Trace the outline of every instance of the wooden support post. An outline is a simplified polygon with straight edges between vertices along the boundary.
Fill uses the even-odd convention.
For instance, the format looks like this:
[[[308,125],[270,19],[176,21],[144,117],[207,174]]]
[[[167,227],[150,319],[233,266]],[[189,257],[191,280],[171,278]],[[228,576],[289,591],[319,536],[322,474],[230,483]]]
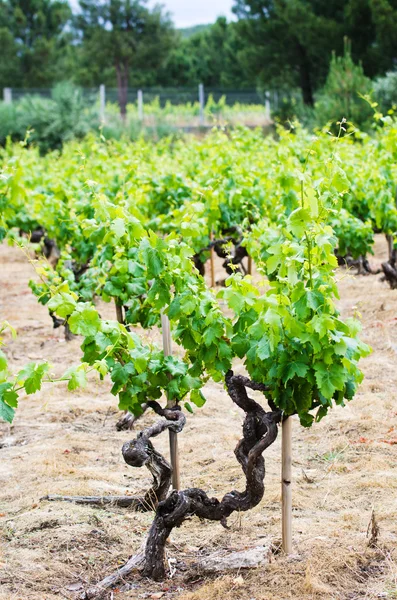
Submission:
[[[138,119],[141,121],[143,121],[143,94],[142,90],[138,90],[137,96],[138,114]]]
[[[199,85],[199,94],[200,114],[200,126],[204,126],[205,124],[205,99],[204,86],[201,82]]]
[[[252,265],[253,267],[252,257],[250,256],[248,256],[248,266],[247,271],[248,275],[252,275]]]
[[[115,302],[116,312],[116,317],[118,322],[122,324],[124,324],[123,307],[117,303],[117,301]]]
[[[215,252],[213,247],[211,247],[210,252],[210,256],[211,276],[211,287],[214,288],[216,284],[215,279]],[[210,241],[212,242],[214,238],[213,232],[211,230],[210,237]]]
[[[291,486],[292,472],[292,460],[291,456],[292,444],[292,420],[290,416],[282,422],[282,543],[283,551],[287,554],[292,554],[292,491]]]
[[[169,430],[170,456],[170,460],[173,471],[172,474],[172,483],[173,489],[178,490],[180,489],[180,473],[179,464],[178,441],[177,434]],[[170,323],[168,316],[161,314],[161,321],[162,329],[163,347],[164,355],[169,357],[172,353]],[[170,407],[174,404],[172,401],[168,401],[167,406]]]
[[[386,234],[386,237],[388,245],[388,255],[389,261],[391,261],[393,252],[394,245],[394,241],[393,236],[394,235]]]
[[[101,124],[105,124],[105,117],[106,97],[106,92],[105,85],[101,84],[99,88],[99,101],[100,105],[99,110],[99,115]]]
[[[269,123],[271,120],[271,110],[270,99],[270,95],[267,91],[266,93],[265,100],[265,111],[266,119]]]

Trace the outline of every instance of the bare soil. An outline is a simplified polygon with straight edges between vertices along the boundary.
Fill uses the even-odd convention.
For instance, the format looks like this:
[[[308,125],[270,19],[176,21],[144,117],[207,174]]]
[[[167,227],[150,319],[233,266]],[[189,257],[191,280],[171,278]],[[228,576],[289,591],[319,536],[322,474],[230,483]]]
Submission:
[[[167,558],[176,570],[172,578],[159,585],[135,576],[105,597],[120,600],[150,598],[189,600],[322,600],[397,599],[397,368],[397,291],[391,291],[379,276],[356,277],[353,272],[338,271],[342,315],[362,314],[363,339],[373,347],[374,353],[361,363],[366,377],[356,398],[345,408],[336,408],[328,418],[307,431],[294,421],[293,460],[294,556],[286,557],[276,551],[280,544],[280,439],[266,452],[266,491],[262,503],[253,511],[231,517],[228,531],[219,524],[193,519],[171,534]],[[52,600],[56,598],[75,598],[79,584],[95,583],[139,550],[153,516],[116,509],[100,509],[39,500],[47,494],[90,495],[136,494],[149,486],[149,472],[131,469],[122,461],[121,445],[135,434],[115,431],[118,409],[108,383],[93,379],[85,390],[69,393],[62,385],[48,386],[33,397],[22,399],[13,425],[0,424],[0,519],[1,525],[0,600]],[[241,432],[242,413],[234,407],[221,385],[211,384],[206,387],[207,405],[190,418],[179,442],[183,487],[198,486],[219,497],[229,490],[242,488],[244,478],[232,452]],[[0,320],[6,319],[18,329],[18,339],[8,339],[7,353],[15,371],[28,361],[51,360],[53,373],[59,374],[80,359],[80,338],[65,343],[62,330],[53,330],[47,310],[38,304],[27,285],[34,272],[19,249],[0,245]],[[223,553],[272,543],[275,549],[269,566],[220,576],[206,576],[195,567],[198,558],[214,552]],[[368,548],[367,529],[374,509],[380,532],[375,548]],[[386,241],[378,236],[374,267],[386,256]],[[100,305],[101,314],[114,318],[113,306]],[[167,436],[154,442],[157,448],[167,453]],[[155,419],[150,413],[141,420],[142,427]]]

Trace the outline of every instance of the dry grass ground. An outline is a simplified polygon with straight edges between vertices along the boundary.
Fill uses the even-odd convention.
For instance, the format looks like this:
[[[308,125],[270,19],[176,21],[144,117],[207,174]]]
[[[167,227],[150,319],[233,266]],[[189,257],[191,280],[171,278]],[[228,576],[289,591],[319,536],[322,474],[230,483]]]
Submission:
[[[193,566],[198,557],[216,551],[239,550],[271,541],[277,548],[280,538],[280,439],[265,456],[267,469],[265,498],[254,511],[232,517],[228,532],[219,524],[192,520],[171,535],[167,558],[177,560],[175,577],[159,585],[133,576],[127,584],[114,592],[114,600],[153,598],[188,600],[364,600],[397,598],[397,369],[397,293],[380,281],[380,276],[358,277],[340,270],[341,310],[346,317],[360,311],[364,327],[363,338],[375,351],[362,364],[366,377],[355,400],[344,409],[335,409],[328,419],[306,431],[294,422],[293,460],[294,556],[286,558],[276,553],[267,567],[220,577],[206,577]],[[115,399],[110,395],[108,384],[93,380],[87,389],[70,394],[61,386],[48,387],[33,397],[22,400],[13,427],[1,423],[2,445],[0,449],[0,511],[1,515],[0,600],[52,600],[56,598],[74,598],[73,584],[97,581],[138,550],[152,519],[152,515],[39,501],[47,493],[72,494],[114,494],[135,493],[148,487],[149,477],[145,470],[134,471],[123,463],[120,448],[132,433],[115,431],[117,413]],[[241,487],[243,480],[232,451],[240,435],[242,416],[219,385],[207,386],[208,404],[190,419],[180,439],[182,486],[199,486],[218,496],[231,489]],[[9,341],[7,352],[12,365],[16,370],[27,361],[50,359],[56,374],[79,360],[79,338],[65,344],[61,330],[53,331],[46,309],[38,305],[26,284],[33,273],[20,251],[3,245],[0,249],[0,320],[6,319],[18,328],[18,339]],[[374,508],[380,529],[377,548],[368,548],[367,527]],[[387,245],[379,237],[374,264],[379,263]],[[156,446],[166,452],[167,438],[156,440]],[[111,306],[101,306],[100,313],[114,316]],[[142,423],[152,422],[153,415],[146,415]]]

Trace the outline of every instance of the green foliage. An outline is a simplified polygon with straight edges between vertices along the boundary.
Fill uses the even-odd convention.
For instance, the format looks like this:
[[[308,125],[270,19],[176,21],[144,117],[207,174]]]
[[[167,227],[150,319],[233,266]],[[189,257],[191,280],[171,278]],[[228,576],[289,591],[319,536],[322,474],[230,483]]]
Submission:
[[[200,82],[207,86],[218,87],[235,87],[239,89],[249,86],[255,86],[255,79],[248,76],[242,69],[238,59],[243,43],[239,38],[233,23],[228,23],[225,17],[219,17],[214,24],[204,27],[188,36],[182,36],[169,54],[167,60],[158,74],[158,82],[166,86],[172,85],[177,86],[196,86]]]
[[[352,259],[357,259],[361,256],[365,256],[369,253],[373,254],[372,247],[374,243],[374,232],[371,222],[364,222],[353,216],[346,209],[342,209],[332,218],[331,223],[338,240],[337,252],[342,258],[351,255]]]
[[[335,0],[331,2],[323,0],[295,0],[287,2],[272,2],[268,0],[234,0],[234,11],[240,20],[235,24],[231,24],[236,30],[242,48],[237,55],[237,61],[245,76],[249,74],[267,88],[272,87],[301,87],[304,102],[310,106],[313,102],[314,92],[322,87],[326,78],[332,53],[341,54],[343,50],[343,39],[346,35],[352,42],[354,63],[362,63],[365,74],[370,78],[393,68],[396,54],[396,37],[393,29],[397,18],[397,8],[394,1],[386,0],[363,1],[351,0]],[[341,115],[332,114],[331,119],[340,119]],[[351,117],[344,115],[357,123],[364,122]]]
[[[62,0],[1,0],[0,5],[0,46],[3,52],[0,67],[0,87],[50,87],[61,80],[70,79],[83,87],[94,87],[102,83],[119,89],[119,100],[124,116],[128,84],[136,87],[161,86],[195,86],[202,81],[206,86],[227,88],[294,89],[300,88],[305,105],[312,106],[315,93],[324,85],[332,53],[342,54],[344,35],[353,41],[353,62],[362,63],[366,76],[375,77],[393,69],[396,55],[396,38],[394,28],[397,17],[395,2],[388,0],[335,0],[331,3],[323,0],[291,0],[287,2],[271,2],[267,0],[234,0],[234,10],[238,20],[229,22],[222,16],[213,24],[175,31],[167,13],[159,6],[149,9],[145,0],[102,0],[82,0],[74,5]]]
[[[188,38],[207,29],[212,26],[209,24],[204,24],[200,25],[201,24],[183,28],[179,28],[178,31],[181,35],[184,38]]]
[[[157,4],[151,11],[143,0],[106,0],[100,4],[95,0],[79,0],[79,13],[75,17],[75,26],[82,38],[82,53],[83,61],[90,67],[93,62],[102,71],[112,69],[114,74],[117,78],[120,110],[122,116],[126,115],[127,90],[131,72],[147,71],[153,69],[157,69],[164,61],[174,42],[174,30],[167,14],[163,12],[163,8]]]
[[[236,23],[237,35],[244,43],[238,57],[241,67],[252,76],[257,78],[265,88],[301,87],[304,104],[312,105],[314,91],[324,81],[332,51],[340,48],[343,26],[339,21],[341,10],[335,6],[333,11],[329,11],[329,5],[323,2],[295,0],[283,3],[266,0],[235,0],[234,10],[240,20]]]
[[[366,129],[370,125],[373,112],[368,102],[362,97],[371,91],[371,82],[365,75],[361,64],[355,64],[352,58],[350,44],[345,40],[344,55],[339,57],[333,54],[329,72],[324,87],[320,92],[315,106],[317,122],[321,124],[327,121],[334,122],[344,118],[358,128]]]
[[[388,72],[384,77],[377,78],[374,84],[374,96],[380,106],[381,112],[386,113],[391,110],[396,110],[397,104],[397,72],[395,71]]]
[[[203,139],[163,140],[155,144],[140,139],[136,144],[103,140],[90,136],[79,144],[66,143],[62,155],[39,156],[37,150],[8,145],[3,153],[4,175],[0,182],[0,198],[4,204],[3,225],[11,239],[22,245],[14,228],[38,222],[56,242],[62,254],[55,270],[46,263],[35,263],[40,281],[31,282],[33,293],[58,317],[66,320],[72,332],[82,337],[83,363],[64,375],[70,389],[85,385],[89,373],[96,370],[102,378],[110,378],[112,393],[118,396],[120,407],[139,414],[143,402],[164,397],[185,402],[188,410],[205,402],[202,388],[209,378],[221,383],[236,357],[242,359],[251,377],[270,386],[269,397],[288,414],[298,414],[304,426],[322,418],[333,405],[351,400],[362,377],[357,362],[369,349],[359,341],[357,323],[342,320],[336,308],[337,289],[334,277],[336,246],[360,255],[371,250],[373,227],[380,214],[385,232],[396,225],[396,209],[388,205],[394,188],[395,123],[389,119],[372,139],[363,134],[359,144],[354,137],[312,136],[298,126],[291,132],[279,127],[277,140],[262,137],[261,132],[239,129],[226,135],[220,130]],[[226,288],[216,298],[194,267],[192,256],[198,252],[205,262],[211,231],[217,239],[237,230],[263,277],[257,283],[237,272],[228,279]],[[178,348],[177,356],[165,357],[162,350],[138,337],[137,332],[159,326],[163,314],[169,317],[173,339]],[[101,318],[94,304],[97,296],[124,309],[127,325]],[[41,379],[37,365],[28,365],[19,380],[32,392],[44,381],[52,381],[46,371]],[[359,206],[367,215],[364,221],[357,213]]]
[[[29,143],[37,144],[42,153],[56,149],[61,149],[65,142],[75,138],[79,139],[85,136],[96,123],[96,117],[83,99],[81,91],[69,83],[60,83],[52,90],[52,98],[48,99],[32,96],[25,96],[17,103],[16,112],[17,130],[21,139],[25,136],[26,130],[30,130]]]
[[[88,365],[84,362],[76,367],[70,367],[61,378],[52,377],[49,373],[50,366],[48,362],[37,363],[33,362],[27,364],[14,376],[9,367],[6,354],[0,349],[0,419],[11,424],[15,416],[15,412],[18,406],[20,393],[23,391],[26,395],[31,395],[41,390],[43,383],[54,383],[68,381],[68,389],[72,391],[80,387],[84,387],[87,382]],[[17,333],[9,323],[4,322],[0,324],[0,348],[5,346],[4,335],[8,329],[14,339]],[[92,369],[101,373],[100,365],[94,364]]]
[[[242,294],[248,288],[250,297],[243,308],[238,310],[238,318],[234,327],[237,353],[245,356],[245,365],[252,378],[268,384],[273,401],[288,414],[299,414],[302,425],[311,426],[313,419],[320,420],[334,403],[343,405],[345,399],[350,399],[362,377],[357,365],[359,359],[369,353],[369,348],[357,339],[358,324],[350,320],[342,321],[333,301],[339,296],[333,274],[337,263],[334,254],[336,241],[331,228],[323,222],[325,215],[339,209],[342,195],[340,166],[328,178],[310,185],[301,174],[301,203],[286,219],[282,215],[279,229],[275,231],[264,259],[263,250],[257,240],[261,225],[253,233],[253,238],[248,240],[248,247],[270,280],[270,289],[264,295],[255,294],[255,288],[250,288],[236,275],[229,278],[229,285]],[[228,299],[230,293],[228,289],[222,295]],[[247,346],[241,348],[242,336]],[[315,417],[311,414],[313,409],[317,409]],[[268,223],[262,226],[268,230]]]
[[[65,28],[71,17],[71,9],[67,1],[59,0],[25,0],[21,2],[17,0],[1,0],[0,5],[0,45],[2,49],[2,59],[0,67],[0,88],[7,87],[40,87],[52,85],[58,80],[60,71],[56,68],[62,63],[62,56],[70,37]]]
[[[17,140],[21,138],[21,132],[18,126],[17,119],[16,109],[15,104],[9,104],[4,102],[0,102],[0,145],[4,146],[8,137],[13,140]]]
[[[313,109],[305,105],[302,100],[301,94],[292,90],[286,90],[277,92],[278,95],[277,104],[271,111],[271,116],[273,120],[289,128],[291,127],[291,124],[298,120],[306,124],[311,122],[313,118]]]

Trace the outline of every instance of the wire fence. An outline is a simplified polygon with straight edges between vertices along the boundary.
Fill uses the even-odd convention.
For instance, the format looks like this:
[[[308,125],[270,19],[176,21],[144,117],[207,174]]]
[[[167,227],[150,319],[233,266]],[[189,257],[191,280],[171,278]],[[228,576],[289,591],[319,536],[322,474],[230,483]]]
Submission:
[[[261,125],[271,122],[271,114],[277,112],[283,103],[298,102],[301,95],[295,91],[245,89],[239,90],[220,87],[206,87],[201,84],[196,87],[154,87],[142,88],[130,87],[127,92],[127,116],[148,123],[163,121],[182,126],[198,126],[209,125],[216,119],[220,121],[232,121],[244,124]],[[118,112],[119,92],[117,88],[112,88],[102,85],[98,88],[80,88],[80,92],[86,104],[96,108],[102,122],[119,118]],[[3,88],[3,101],[7,103],[17,102],[26,97],[53,98],[54,90],[50,88]]]

